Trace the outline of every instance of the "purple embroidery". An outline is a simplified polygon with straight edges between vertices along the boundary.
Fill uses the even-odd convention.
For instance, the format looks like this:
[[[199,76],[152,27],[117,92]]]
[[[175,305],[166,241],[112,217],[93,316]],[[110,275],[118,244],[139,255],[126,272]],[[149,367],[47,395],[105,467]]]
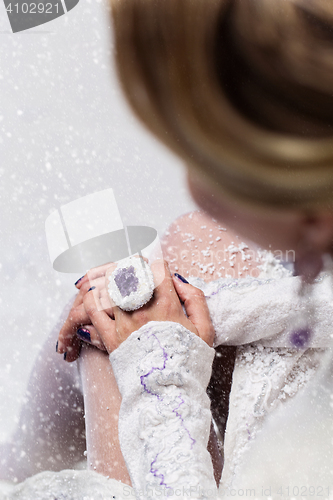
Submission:
[[[304,328],[293,331],[290,337],[290,340],[293,345],[298,348],[303,348],[308,344],[311,337],[311,332],[310,328],[306,327]]]
[[[185,403],[183,399],[182,400],[181,395],[180,395],[177,397],[181,399],[181,401],[178,406],[178,407],[173,410],[172,410],[181,420],[183,426],[192,442],[191,444],[191,448],[192,450],[194,443],[195,445],[196,440],[190,435],[190,433],[186,427],[184,423],[184,421],[181,415],[177,411],[181,405]]]
[[[154,393],[149,390],[143,379],[147,377],[152,374],[155,370],[163,371],[164,370],[166,366],[166,362],[168,358],[168,356],[165,350],[162,346],[159,340],[154,333],[152,336],[154,336],[163,352],[164,363],[162,368],[156,367],[152,367],[151,369],[147,374],[140,376],[140,380],[141,384],[144,388],[145,392],[146,392],[157,397],[159,401],[164,399],[159,396],[159,395]]]
[[[164,481],[164,476],[162,473],[158,473],[158,469],[153,469],[153,465],[156,461],[158,456],[159,456],[159,452],[155,457],[153,461],[151,463],[151,467],[149,472],[150,472],[155,476],[153,477],[159,478],[161,479],[160,486],[164,486],[168,489],[173,489],[167,485]]]
[[[156,370],[163,371],[166,366],[166,362],[168,359],[168,355],[166,351],[162,346],[156,334],[152,334],[148,336],[154,336],[159,345],[162,350],[163,354],[163,367],[152,367],[149,372],[144,375],[140,376],[140,382],[144,389],[144,391],[154,396],[156,396],[159,401],[163,401],[163,397],[149,390],[144,380]],[[189,431],[186,427],[183,419],[181,415],[177,410],[179,409],[181,405],[185,403],[180,394],[177,398],[181,400],[179,404],[176,408],[172,410],[181,421],[183,427],[187,433],[191,441],[191,450],[196,441],[191,435]],[[162,473],[158,473],[158,468],[154,469],[153,467],[159,455],[159,452],[155,457],[151,464],[150,472],[157,478],[161,480],[160,485],[165,487],[169,489],[173,489],[167,485],[164,481],[164,476]]]
[[[129,296],[132,292],[136,292],[139,281],[135,273],[134,267],[132,266],[126,268],[122,268],[117,271],[114,276],[114,280],[123,298],[124,297]]]

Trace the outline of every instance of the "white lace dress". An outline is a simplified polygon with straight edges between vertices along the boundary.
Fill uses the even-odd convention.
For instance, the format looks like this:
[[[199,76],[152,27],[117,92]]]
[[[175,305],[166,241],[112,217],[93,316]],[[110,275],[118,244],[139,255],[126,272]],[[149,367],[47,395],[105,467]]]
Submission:
[[[192,284],[201,288],[205,293],[216,333],[215,345],[238,345],[233,377],[224,447],[225,458],[221,486],[226,491],[231,489],[235,478],[238,478],[243,465],[244,456],[269,415],[297,394],[315,375],[326,350],[331,343],[333,308],[332,281],[330,275],[322,275],[314,286],[312,300],[315,312],[311,319],[312,336],[303,348],[295,348],[289,325],[291,313],[303,307],[301,301],[298,297],[299,278],[289,276],[276,279],[267,279],[219,280],[207,283],[197,279],[190,280]]]
[[[122,451],[130,473],[134,490],[116,481],[85,471],[64,471],[60,473],[42,473],[16,486],[4,498],[9,499],[81,500],[119,498],[156,498],[173,493],[179,497],[214,498],[218,495],[207,445],[211,417],[206,389],[209,380],[214,353],[203,341],[177,323],[167,322],[151,322],[132,334],[110,357],[123,400],[121,410],[119,428]],[[276,280],[242,280],[238,283],[221,280],[207,284],[194,278],[191,282],[204,290],[216,332],[215,345],[239,345],[230,398],[230,408],[225,441],[225,462],[220,490],[231,488],[244,462],[245,454],[269,415],[300,391],[315,374],[326,347],[331,342],[333,305],[330,277],[324,278],[317,283],[313,297],[316,313],[312,320],[313,334],[306,347],[295,349],[290,334],[288,320],[291,311],[301,305],[296,302],[298,279],[289,277]]]

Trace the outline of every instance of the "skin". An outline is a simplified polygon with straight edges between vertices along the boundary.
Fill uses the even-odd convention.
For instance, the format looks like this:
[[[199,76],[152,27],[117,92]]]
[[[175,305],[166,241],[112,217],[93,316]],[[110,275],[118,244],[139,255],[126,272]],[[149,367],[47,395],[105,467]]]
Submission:
[[[81,283],[79,293],[71,311],[64,325],[59,334],[58,345],[58,352],[62,354],[67,353],[67,360],[72,360],[78,357],[79,350],[77,346],[78,342],[76,331],[80,326],[93,324],[89,328],[93,345],[101,347],[109,353],[116,349],[132,333],[150,321],[173,321],[181,324],[204,340],[208,345],[212,346],[214,337],[214,330],[210,319],[209,312],[203,292],[195,287],[182,282],[176,277],[171,275],[166,261],[156,261],[150,266],[157,282],[162,272],[166,276],[159,286],[155,288],[153,300],[138,310],[130,312],[123,311],[111,302],[111,308],[103,309],[102,304],[105,297],[105,274],[111,265],[104,266],[95,270],[89,281],[88,275]],[[188,318],[184,313],[180,300],[184,303]],[[94,286],[94,290],[88,290]]]
[[[83,342],[79,362],[82,390],[84,401],[85,429],[87,457],[87,465],[89,469],[118,480],[125,484],[131,485],[130,479],[125,462],[121,454],[118,432],[118,422],[121,403],[121,397],[108,355],[103,351]]]
[[[202,179],[189,170],[187,180],[192,197],[201,208],[216,219],[222,221],[240,235],[258,244],[263,248],[278,249],[284,252],[293,249],[300,260],[319,261],[324,253],[333,253],[333,213],[326,209],[304,211],[300,210],[290,210],[267,207],[258,209],[241,204],[234,200],[224,198],[209,188]],[[302,268],[299,274],[306,274]]]
[[[225,277],[242,278],[247,276],[258,277],[259,273],[257,266],[260,259],[260,255],[256,247],[239,236],[224,223],[219,223],[203,211],[196,211],[184,215],[176,219],[170,226],[161,240],[161,244],[164,257],[168,262],[171,273],[178,273],[185,277],[198,277],[207,282]]]

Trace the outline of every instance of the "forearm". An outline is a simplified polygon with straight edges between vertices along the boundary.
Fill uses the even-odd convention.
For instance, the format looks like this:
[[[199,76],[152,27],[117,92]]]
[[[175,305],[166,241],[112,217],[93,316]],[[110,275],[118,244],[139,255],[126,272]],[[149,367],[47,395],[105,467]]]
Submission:
[[[121,402],[121,398],[107,353],[90,346],[84,346],[81,351],[79,362],[84,401],[87,451],[87,468],[109,477],[121,481],[125,484],[130,484],[128,472],[120,448],[118,430],[119,411]]]
[[[167,322],[150,322],[135,332],[117,349],[109,356],[122,396],[119,427],[121,447],[136,492],[144,491],[148,497],[164,488],[166,494],[177,489],[180,496],[185,488],[187,492],[191,487],[191,497],[196,498],[206,498],[208,489],[210,498],[214,497],[216,489],[211,459],[207,448],[211,419],[210,406],[206,388],[209,381],[214,351],[198,337],[177,323]]]

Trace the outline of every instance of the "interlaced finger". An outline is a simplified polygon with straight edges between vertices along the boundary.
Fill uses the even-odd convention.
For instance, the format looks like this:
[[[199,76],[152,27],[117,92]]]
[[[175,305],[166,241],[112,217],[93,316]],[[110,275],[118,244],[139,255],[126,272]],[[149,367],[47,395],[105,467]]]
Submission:
[[[100,302],[99,296],[94,289],[85,295],[83,302],[85,310],[90,319],[91,322],[98,332],[102,341],[106,348],[108,352],[112,352],[118,346],[117,342],[115,321],[102,309]]]

